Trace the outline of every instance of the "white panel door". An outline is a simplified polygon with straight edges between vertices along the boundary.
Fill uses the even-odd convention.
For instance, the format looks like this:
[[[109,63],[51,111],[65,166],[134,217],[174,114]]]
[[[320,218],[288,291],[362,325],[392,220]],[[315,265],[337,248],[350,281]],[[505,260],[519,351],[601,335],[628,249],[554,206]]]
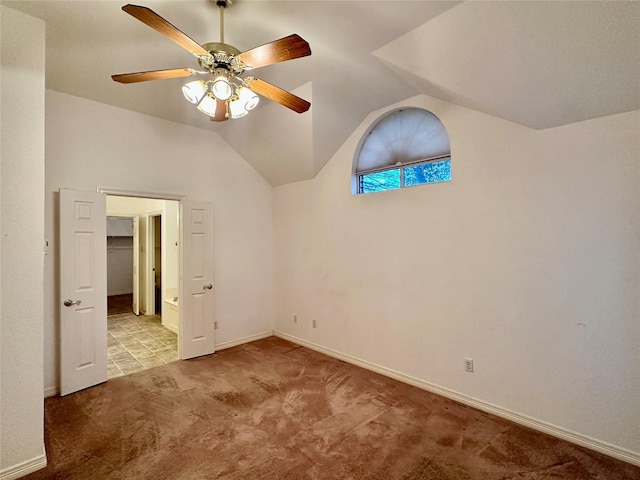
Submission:
[[[133,287],[132,304],[133,312],[136,316],[140,314],[140,240],[139,217],[135,216],[132,218],[133,224]]]
[[[182,204],[182,247],[181,251],[182,289],[180,301],[180,354],[182,359],[186,359],[213,353],[215,349],[214,334],[213,246],[213,214],[210,202],[198,202],[183,200]]]
[[[60,296],[61,340],[60,344],[61,374],[61,396],[107,381],[107,313],[106,256],[106,198],[104,194],[60,189]]]

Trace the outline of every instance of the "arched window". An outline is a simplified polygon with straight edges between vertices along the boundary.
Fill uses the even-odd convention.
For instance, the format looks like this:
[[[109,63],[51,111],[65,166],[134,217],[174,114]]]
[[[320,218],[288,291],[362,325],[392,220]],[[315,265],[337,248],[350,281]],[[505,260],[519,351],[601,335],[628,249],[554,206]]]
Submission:
[[[443,124],[436,115],[424,109],[413,107],[404,107],[384,114],[372,124],[360,141],[354,157],[353,168],[353,193],[366,193],[394,189],[423,184],[451,181],[450,148],[449,139]]]

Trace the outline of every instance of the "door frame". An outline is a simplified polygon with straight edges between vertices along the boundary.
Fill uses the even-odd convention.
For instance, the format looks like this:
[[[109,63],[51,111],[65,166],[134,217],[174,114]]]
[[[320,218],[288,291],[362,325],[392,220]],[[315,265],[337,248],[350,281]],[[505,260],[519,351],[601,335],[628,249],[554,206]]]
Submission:
[[[184,203],[187,199],[187,195],[178,194],[151,192],[133,190],[129,190],[98,186],[97,192],[107,195],[165,200],[177,201],[179,203],[178,214],[178,229],[179,237],[182,238],[184,225],[183,218],[183,209]],[[180,280],[178,283],[178,296],[182,299],[183,291],[182,267],[183,249],[182,241],[179,246],[180,276]],[[184,302],[179,302],[178,309],[178,313],[180,320],[180,331],[182,329],[184,318],[183,312]],[[178,342],[178,354],[180,359],[183,360],[183,348],[181,335],[179,333]]]
[[[146,270],[147,282],[145,286],[147,290],[146,294],[147,302],[147,315],[156,315],[155,303],[156,301],[155,282],[155,254],[155,226],[154,219],[159,216],[162,223],[163,221],[163,215],[161,211],[153,212],[146,215],[146,231],[147,233],[145,241],[146,245]],[[160,298],[162,301],[162,296],[160,292]]]

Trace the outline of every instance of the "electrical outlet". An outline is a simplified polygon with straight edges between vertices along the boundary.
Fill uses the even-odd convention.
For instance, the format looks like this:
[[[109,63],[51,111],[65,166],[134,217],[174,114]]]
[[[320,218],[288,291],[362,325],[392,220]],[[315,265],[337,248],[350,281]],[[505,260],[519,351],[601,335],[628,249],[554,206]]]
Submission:
[[[313,320],[312,323],[313,328],[316,328],[316,320]]]
[[[464,359],[465,371],[468,372],[473,373],[474,369],[473,364],[473,359],[467,358]]]
[[[293,322],[296,323],[297,323],[297,315],[294,315],[293,318]]]
[[[214,330],[217,329],[218,329],[218,322],[216,321],[214,321]]]

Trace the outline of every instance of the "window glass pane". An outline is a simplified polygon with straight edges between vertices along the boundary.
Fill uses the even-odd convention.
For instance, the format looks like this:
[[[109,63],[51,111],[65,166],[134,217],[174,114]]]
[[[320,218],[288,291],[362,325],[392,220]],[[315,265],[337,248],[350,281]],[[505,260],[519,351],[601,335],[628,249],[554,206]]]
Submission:
[[[400,188],[400,169],[393,169],[380,172],[378,172],[360,175],[360,193],[366,193],[396,189]]]
[[[419,184],[442,182],[451,180],[451,166],[450,159],[424,164],[404,168],[404,182],[406,186],[418,185]]]

